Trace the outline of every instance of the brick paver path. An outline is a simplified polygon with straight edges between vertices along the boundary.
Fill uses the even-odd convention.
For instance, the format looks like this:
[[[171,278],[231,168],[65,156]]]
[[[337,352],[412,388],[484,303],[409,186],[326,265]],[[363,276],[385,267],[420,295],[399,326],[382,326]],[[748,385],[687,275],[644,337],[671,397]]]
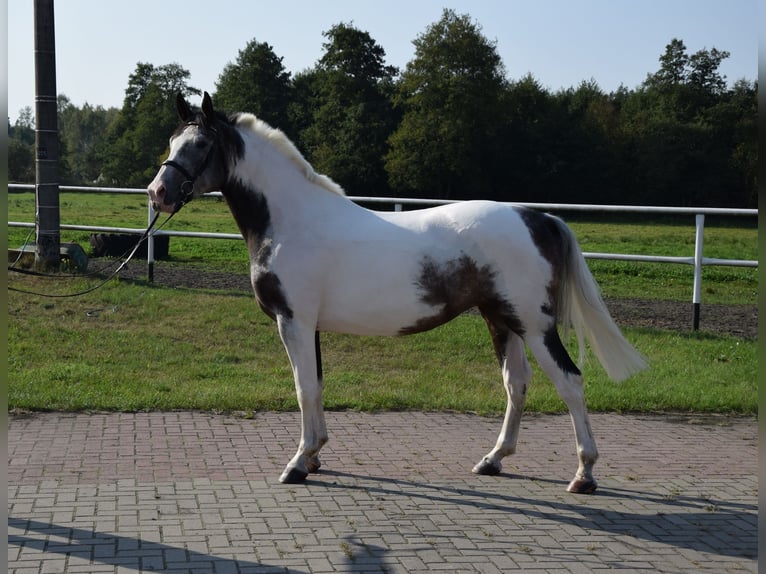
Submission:
[[[9,573],[158,572],[186,573],[331,572],[482,572],[579,573],[618,570],[622,572],[757,572],[757,421],[750,419],[693,419],[664,416],[593,415],[592,424],[602,456],[596,468],[601,487],[594,496],[572,495],[564,490],[576,467],[573,433],[567,416],[526,416],[517,455],[506,460],[505,473],[494,477],[472,475],[470,469],[493,445],[502,420],[469,415],[417,413],[327,413],[330,441],[323,450],[323,469],[303,485],[282,485],[276,480],[297,445],[298,413],[258,413],[249,419],[203,413],[178,412],[125,414],[39,414],[9,417]]]

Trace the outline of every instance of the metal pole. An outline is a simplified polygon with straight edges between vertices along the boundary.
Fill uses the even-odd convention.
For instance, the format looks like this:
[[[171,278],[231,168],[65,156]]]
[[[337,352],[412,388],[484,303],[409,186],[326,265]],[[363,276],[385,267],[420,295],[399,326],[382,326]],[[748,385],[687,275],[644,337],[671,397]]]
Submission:
[[[60,226],[58,166],[59,157],[58,146],[56,76],[55,55],[54,4],[53,0],[35,0],[34,5],[35,33],[35,73],[36,93],[35,97],[36,115],[36,234],[35,267],[40,270],[60,270]]]
[[[699,329],[701,295],[703,251],[704,222],[705,218],[704,214],[696,214],[696,221],[695,245],[694,266],[693,302],[692,319],[692,327],[695,332]]]

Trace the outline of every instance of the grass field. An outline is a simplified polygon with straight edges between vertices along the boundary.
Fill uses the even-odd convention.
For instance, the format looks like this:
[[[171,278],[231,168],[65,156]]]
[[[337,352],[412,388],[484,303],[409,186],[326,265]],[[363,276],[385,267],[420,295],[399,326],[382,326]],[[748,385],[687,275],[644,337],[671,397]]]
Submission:
[[[229,292],[178,289],[114,280],[94,293],[75,299],[42,299],[9,291],[8,402],[10,409],[55,410],[149,410],[192,409],[245,412],[297,408],[289,364],[273,324],[260,312],[251,296]],[[452,410],[497,415],[505,410],[505,396],[486,327],[479,317],[468,314],[435,331],[403,338],[371,338],[322,334],[326,384],[325,403],[328,408],[369,410],[392,409]],[[620,384],[611,383],[591,355],[584,366],[588,403],[591,411],[673,411],[757,414],[757,342],[730,337],[628,328],[627,337],[649,358],[652,368]],[[687,255],[693,252],[694,228],[691,222],[599,222],[580,220],[571,223],[585,251]],[[689,301],[691,291],[691,267],[593,261],[589,262],[606,295]],[[62,222],[135,227],[147,224],[143,198],[86,195],[62,202]],[[177,262],[239,273],[246,272],[247,258],[242,241],[171,239],[171,258]],[[758,285],[756,269],[706,268],[703,301],[755,305]],[[711,221],[706,231],[706,256],[757,260],[757,229]],[[223,203],[209,199],[188,205],[171,223],[171,228],[231,232],[237,231]],[[565,410],[552,385],[536,368],[526,409],[539,412],[560,412]],[[9,194],[9,220],[29,221],[31,194]],[[12,278],[33,289],[48,290],[49,284],[35,278]],[[28,231],[9,229],[9,246],[23,243]],[[71,233],[61,239],[88,245],[88,234]],[[92,285],[91,280],[76,279],[63,289],[75,290]]]

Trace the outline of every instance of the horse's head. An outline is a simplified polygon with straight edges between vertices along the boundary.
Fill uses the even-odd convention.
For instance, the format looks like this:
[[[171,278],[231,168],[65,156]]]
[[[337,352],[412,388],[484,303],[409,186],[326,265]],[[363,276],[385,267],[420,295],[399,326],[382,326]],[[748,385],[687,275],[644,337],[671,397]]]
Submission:
[[[205,91],[201,112],[194,112],[180,93],[177,98],[178,113],[183,123],[173,134],[170,139],[170,150],[168,158],[163,164],[147,190],[155,209],[167,212],[176,212],[185,204],[205,193],[219,189],[225,182],[226,171],[224,147],[221,130],[228,126],[214,110],[210,95]]]

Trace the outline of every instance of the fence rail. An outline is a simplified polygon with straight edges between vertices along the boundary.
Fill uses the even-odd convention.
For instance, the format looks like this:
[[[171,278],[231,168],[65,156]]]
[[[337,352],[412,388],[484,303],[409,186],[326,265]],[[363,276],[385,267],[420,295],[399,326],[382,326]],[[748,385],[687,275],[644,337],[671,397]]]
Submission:
[[[594,259],[680,264],[694,265],[694,279],[692,299],[693,311],[692,315],[693,330],[699,327],[699,311],[701,299],[702,267],[707,265],[749,267],[758,267],[758,260],[723,259],[702,257],[705,215],[748,217],[757,217],[758,209],[613,205],[540,203],[520,202],[515,204],[535,209],[553,212],[561,211],[576,212],[653,214],[664,215],[695,215],[695,253],[688,257],[610,253],[584,252],[585,258]],[[404,206],[424,207],[457,203],[462,200],[444,200],[404,198],[351,196],[348,198],[356,203],[393,205],[395,211],[401,211]],[[158,230],[151,233],[148,239],[147,260],[149,280],[153,280],[154,254],[154,236],[164,235],[169,236],[223,239],[243,239],[240,234],[198,232],[165,230]],[[59,186],[60,192],[136,194],[147,195],[144,189],[70,186]],[[142,235],[146,229],[62,224],[60,229]],[[35,184],[8,184],[9,191],[35,191]],[[34,223],[8,221],[9,227],[35,227]],[[148,203],[147,221],[151,221],[155,215],[152,206]],[[219,191],[207,195],[221,197]]]

